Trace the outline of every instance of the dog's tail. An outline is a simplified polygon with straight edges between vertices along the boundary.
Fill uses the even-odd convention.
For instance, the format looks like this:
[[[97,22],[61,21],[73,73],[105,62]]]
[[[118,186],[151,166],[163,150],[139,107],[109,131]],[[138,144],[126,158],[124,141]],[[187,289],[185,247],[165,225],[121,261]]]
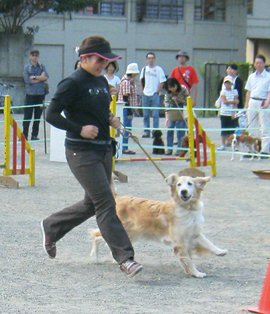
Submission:
[[[110,185],[110,187],[114,197],[117,196],[117,192],[116,188],[115,181],[119,181],[118,177],[113,173],[112,173]]]

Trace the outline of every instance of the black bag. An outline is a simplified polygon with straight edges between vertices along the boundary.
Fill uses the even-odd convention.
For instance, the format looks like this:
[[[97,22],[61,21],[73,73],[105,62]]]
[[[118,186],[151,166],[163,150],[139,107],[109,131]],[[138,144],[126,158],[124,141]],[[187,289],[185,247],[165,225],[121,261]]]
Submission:
[[[113,156],[115,156],[117,152],[118,147],[118,143],[116,139],[112,137],[111,138],[111,143],[113,151]]]
[[[143,72],[143,76],[141,80],[143,89],[144,89],[145,85],[145,68],[144,66]]]
[[[47,81],[44,81],[45,92],[45,96],[46,95],[50,93],[49,83],[48,85]]]

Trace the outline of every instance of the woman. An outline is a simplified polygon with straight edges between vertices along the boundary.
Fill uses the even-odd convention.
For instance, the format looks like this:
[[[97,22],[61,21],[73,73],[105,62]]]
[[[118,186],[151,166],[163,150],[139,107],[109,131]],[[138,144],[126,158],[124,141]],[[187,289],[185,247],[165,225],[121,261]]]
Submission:
[[[119,69],[117,62],[118,61],[113,61],[108,64],[105,69],[106,73],[105,75],[104,75],[107,80],[109,85],[114,86],[118,91],[118,86],[120,83],[120,78],[118,76],[114,75]]]
[[[133,260],[134,251],[126,232],[116,214],[114,198],[110,188],[110,183],[112,171],[112,149],[109,126],[119,129],[121,124],[118,118],[110,116],[109,110],[111,98],[108,84],[102,73],[108,62],[121,58],[111,52],[110,45],[106,39],[100,36],[89,36],[83,40],[79,50],[79,55],[82,61],[81,66],[70,76],[61,81],[47,111],[47,121],[56,127],[67,131],[65,143],[67,162],[73,174],[85,191],[84,199],[50,216],[41,222],[41,227],[43,235],[43,246],[46,253],[53,259],[56,255],[56,242],[62,238],[65,234],[91,217],[95,215],[103,237],[111,249],[114,258],[120,266],[121,270],[131,277],[138,273],[143,267]],[[64,111],[65,117],[60,114]]]
[[[119,90],[118,101],[125,101],[125,106],[137,106],[137,90],[134,79],[140,72],[137,63],[132,63],[127,66],[126,74],[122,77],[121,82],[119,86]],[[130,108],[123,108],[123,118],[124,126],[130,129],[132,126],[133,114],[133,110]],[[129,133],[126,131],[124,131],[123,137],[122,154],[130,154],[134,156],[135,152],[128,149],[128,139]]]
[[[237,64],[233,63],[232,63],[228,65],[226,71],[227,75],[225,76],[231,76],[233,79],[233,84],[232,89],[236,89],[238,92],[238,98],[239,102],[237,108],[242,109],[243,109],[243,83],[242,79],[238,76],[238,68]],[[226,89],[224,82],[224,77],[220,82],[218,90],[218,94],[220,94],[220,91]]]
[[[237,64],[233,63],[232,63],[228,65],[226,70],[227,76],[231,76],[233,81],[233,84],[232,89],[236,89],[238,93],[238,100],[239,102],[237,106],[238,109],[243,109],[243,83],[242,79],[238,76],[238,68]],[[225,76],[220,82],[218,90],[218,94],[220,94],[220,91],[226,89],[224,82],[224,81]],[[235,119],[233,120],[234,124],[234,128],[237,128],[239,125],[238,119]],[[229,142],[228,145],[230,145]]]
[[[164,83],[164,88],[166,92],[164,102],[165,107],[172,107],[174,108],[179,107],[183,108],[183,107],[186,102],[186,100],[189,95],[187,88],[179,83],[179,81],[175,78],[170,78]],[[174,129],[175,127],[178,129],[182,129],[186,128],[186,123],[184,119],[183,115],[180,114],[180,119],[176,121],[170,121],[170,112],[165,110],[165,119],[166,117],[165,124],[167,128]],[[172,155],[173,149],[173,144],[174,132],[174,130],[167,131],[167,145],[169,148],[166,153],[166,155]],[[177,134],[178,148],[182,147],[181,146],[182,138],[185,134],[185,130],[177,130]],[[178,156],[179,154],[179,149],[175,155]]]

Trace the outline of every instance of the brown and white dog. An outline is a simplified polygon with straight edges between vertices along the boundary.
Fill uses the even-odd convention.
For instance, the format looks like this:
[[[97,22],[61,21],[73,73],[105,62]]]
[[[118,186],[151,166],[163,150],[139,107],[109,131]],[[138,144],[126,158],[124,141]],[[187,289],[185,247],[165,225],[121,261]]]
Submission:
[[[184,148],[189,148],[189,135],[184,135],[186,136],[182,137],[181,147]],[[184,157],[188,151],[189,150],[180,150],[179,153],[179,157]],[[200,134],[199,137],[199,143],[202,143],[202,138]],[[194,146],[196,149],[196,141],[194,138]],[[197,152],[195,150],[195,158]]]
[[[234,154],[236,147],[238,147],[243,151],[245,147],[247,147],[249,152],[252,153],[260,153],[261,149],[261,138],[254,138],[248,135],[242,135],[232,134],[229,138],[230,143],[231,141],[232,151],[232,156],[231,161],[235,160],[234,159]],[[241,154],[240,161],[244,160],[243,159],[243,154]],[[251,156],[250,160],[253,160],[254,156]],[[258,157],[258,161],[259,160],[262,158]]]
[[[227,251],[220,249],[204,236],[202,232],[204,220],[202,211],[204,206],[201,197],[201,193],[205,187],[206,183],[210,181],[210,177],[202,177],[194,178],[186,176],[179,176],[173,174],[165,179],[170,188],[171,196],[172,199],[166,202],[156,201],[133,197],[125,197],[115,194],[116,206],[117,213],[132,242],[142,239],[151,240],[156,240],[173,246],[174,254],[179,257],[181,263],[186,273],[201,278],[206,276],[206,274],[197,270],[192,260],[192,255],[207,255],[211,253],[220,256],[226,255]],[[91,231],[93,238],[93,244],[91,254],[97,258],[99,245],[103,240],[99,229]]]

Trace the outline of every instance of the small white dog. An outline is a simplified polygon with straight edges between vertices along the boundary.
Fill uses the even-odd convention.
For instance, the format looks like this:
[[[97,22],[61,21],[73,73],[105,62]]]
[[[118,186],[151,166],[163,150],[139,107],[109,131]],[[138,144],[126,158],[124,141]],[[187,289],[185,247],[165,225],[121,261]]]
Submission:
[[[236,147],[238,147],[243,151],[245,147],[247,147],[249,152],[252,153],[258,154],[260,152],[261,148],[261,139],[259,138],[254,138],[248,135],[242,135],[232,134],[229,138],[232,148],[232,156],[231,161],[235,160],[234,159],[234,155]],[[240,161],[244,160],[243,159],[243,154],[241,154]],[[250,160],[254,160],[254,156],[251,156]],[[262,158],[258,157],[258,161],[259,160]]]
[[[178,177],[175,173],[165,179],[170,188],[172,199],[166,202],[154,201],[140,198],[130,197],[123,197],[116,194],[114,187],[112,190],[115,196],[117,213],[132,242],[134,242],[142,238],[149,240],[157,240],[173,246],[174,254],[179,257],[181,263],[186,273],[201,278],[206,276],[206,274],[197,270],[192,260],[192,255],[205,255],[211,253],[221,257],[228,252],[219,248],[215,245],[203,235],[202,231],[204,220],[202,212],[203,208],[203,203],[201,200],[201,193],[205,187],[206,183],[210,181],[210,177],[202,177],[194,178],[186,176]],[[92,231],[93,243],[91,254],[97,257],[99,245],[103,240],[99,229]]]

